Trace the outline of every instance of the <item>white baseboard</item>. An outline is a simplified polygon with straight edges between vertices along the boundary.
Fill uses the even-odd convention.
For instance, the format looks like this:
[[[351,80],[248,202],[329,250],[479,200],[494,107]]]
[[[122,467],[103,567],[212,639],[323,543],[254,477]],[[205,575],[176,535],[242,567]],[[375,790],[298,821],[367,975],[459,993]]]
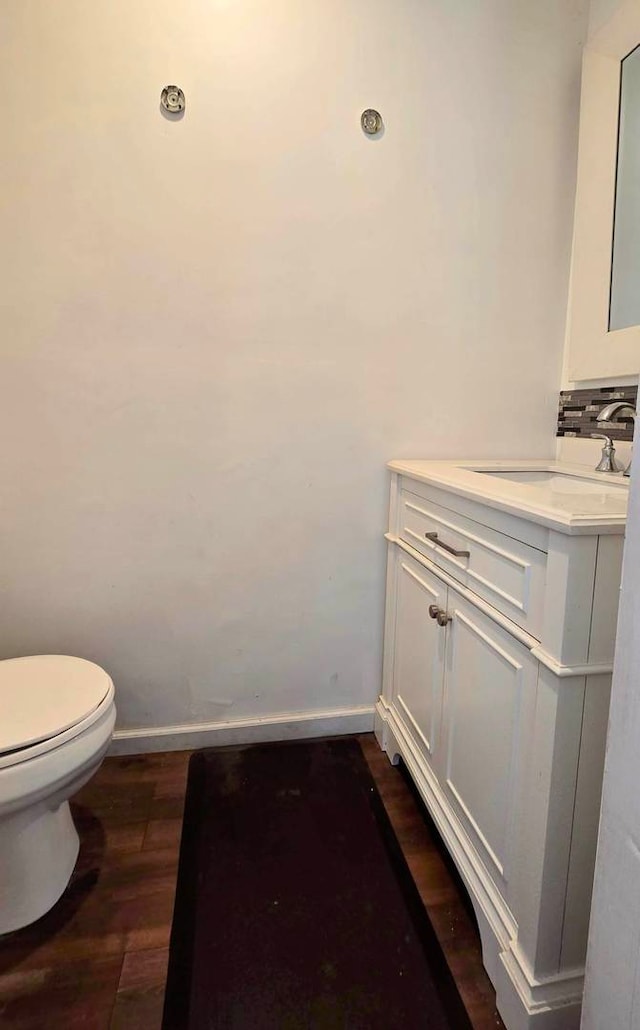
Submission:
[[[191,750],[203,747],[233,745],[368,732],[373,731],[374,719],[374,705],[370,706],[305,713],[284,713],[262,718],[223,722],[189,724],[116,730],[108,755],[122,755],[177,750]]]

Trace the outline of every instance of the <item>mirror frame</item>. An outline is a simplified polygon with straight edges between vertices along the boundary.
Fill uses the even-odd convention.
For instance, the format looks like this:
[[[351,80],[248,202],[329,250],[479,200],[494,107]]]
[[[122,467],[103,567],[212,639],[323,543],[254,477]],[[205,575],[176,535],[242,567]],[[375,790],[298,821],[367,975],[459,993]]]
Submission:
[[[640,325],[609,332],[609,315],[617,161],[621,68],[622,61],[640,42],[640,0],[627,0],[611,18],[590,38],[584,51],[583,66],[574,235],[569,306],[567,378],[572,381],[593,380],[625,376],[637,376],[640,372]]]

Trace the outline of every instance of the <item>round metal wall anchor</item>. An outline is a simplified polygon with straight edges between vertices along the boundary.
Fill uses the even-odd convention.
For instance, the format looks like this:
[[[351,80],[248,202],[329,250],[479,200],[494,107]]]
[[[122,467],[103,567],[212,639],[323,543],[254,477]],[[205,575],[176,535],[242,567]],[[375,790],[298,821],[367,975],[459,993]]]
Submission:
[[[168,85],[162,90],[161,97],[161,103],[163,108],[168,112],[172,114],[176,114],[182,112],[185,107],[185,97],[183,91],[178,87],[174,85]]]
[[[379,112],[373,109],[367,109],[362,113],[361,120],[361,125],[364,132],[368,135],[376,135],[382,130],[383,126],[382,118]]]

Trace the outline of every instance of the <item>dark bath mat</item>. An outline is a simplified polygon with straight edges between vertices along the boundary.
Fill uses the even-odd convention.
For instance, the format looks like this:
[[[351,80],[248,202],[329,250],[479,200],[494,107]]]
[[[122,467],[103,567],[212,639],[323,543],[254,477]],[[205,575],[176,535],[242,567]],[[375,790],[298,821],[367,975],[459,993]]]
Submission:
[[[398,1030],[471,1030],[469,1021],[356,739],[340,739],[207,750],[193,754],[190,764],[162,1030]]]

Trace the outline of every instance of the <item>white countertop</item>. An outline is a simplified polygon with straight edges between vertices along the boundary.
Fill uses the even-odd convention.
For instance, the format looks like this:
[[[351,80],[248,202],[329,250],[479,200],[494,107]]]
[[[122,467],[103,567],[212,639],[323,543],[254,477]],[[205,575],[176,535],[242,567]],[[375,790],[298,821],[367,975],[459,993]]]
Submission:
[[[567,533],[623,533],[626,521],[629,479],[621,474],[598,473],[587,467],[555,461],[457,459],[453,461],[409,460],[392,460],[387,465],[391,470],[436,487]],[[506,472],[521,471],[525,472],[548,471],[558,476],[580,477],[569,490],[558,480],[545,483],[515,483],[482,473],[487,471]],[[580,488],[580,479],[586,482],[583,492]]]

